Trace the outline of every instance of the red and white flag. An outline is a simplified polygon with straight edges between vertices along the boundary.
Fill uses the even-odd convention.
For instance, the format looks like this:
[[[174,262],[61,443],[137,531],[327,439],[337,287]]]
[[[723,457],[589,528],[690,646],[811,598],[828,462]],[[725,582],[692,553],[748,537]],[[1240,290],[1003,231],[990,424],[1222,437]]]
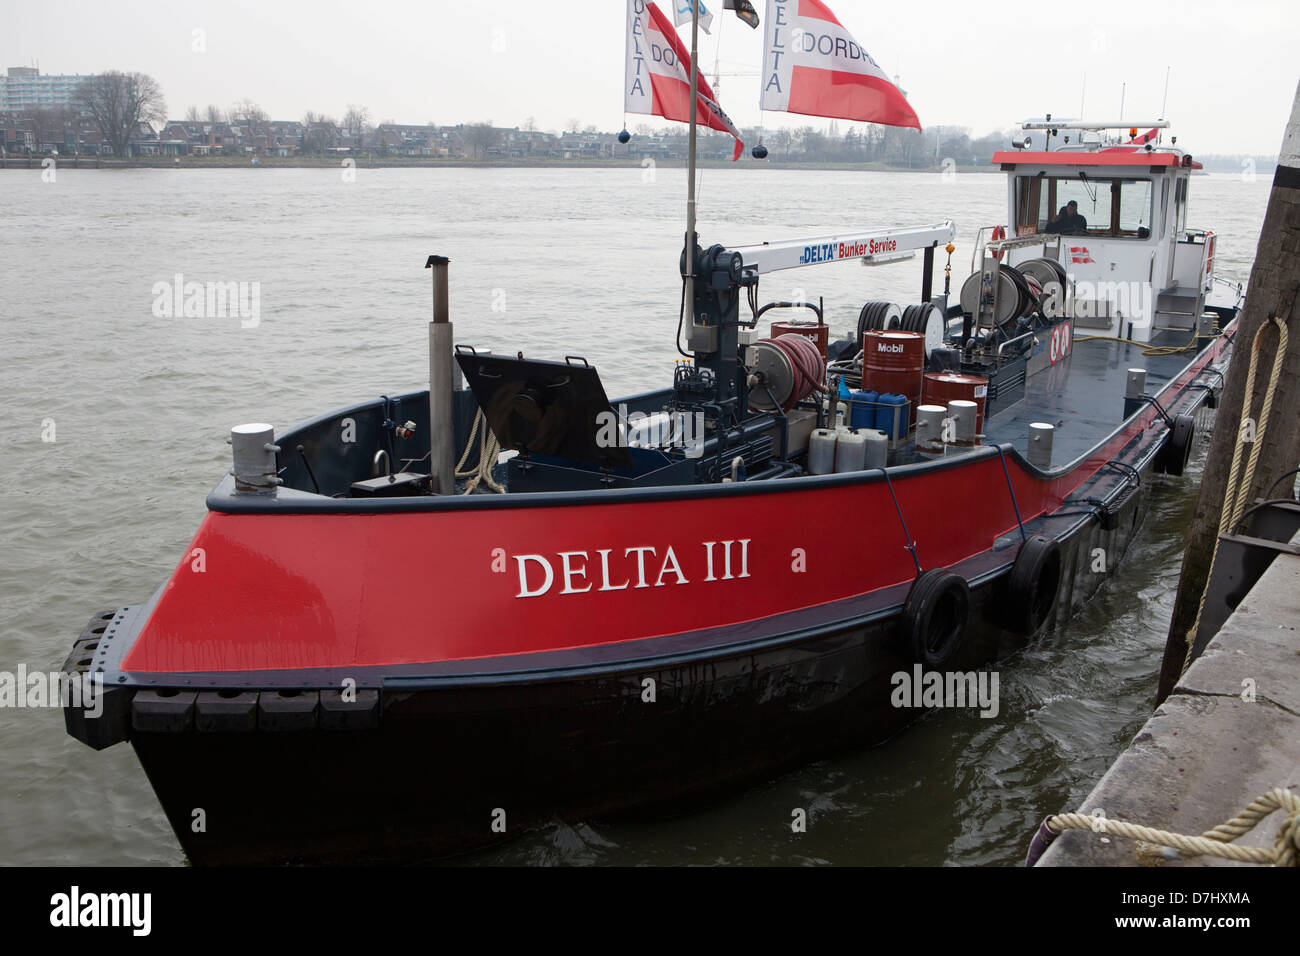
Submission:
[[[842,25],[822,0],[768,0],[765,25],[765,48],[760,109],[805,114],[921,129],[920,120],[900,90],[888,79],[884,71]]]
[[[625,108],[627,112],[655,115],[681,122],[690,122],[690,57],[669,20],[654,3],[647,0],[628,0],[625,88]],[[733,160],[738,159],[743,149],[740,132],[714,99],[712,91],[702,75],[698,76],[696,113],[697,122],[713,129],[729,133],[735,138]]]

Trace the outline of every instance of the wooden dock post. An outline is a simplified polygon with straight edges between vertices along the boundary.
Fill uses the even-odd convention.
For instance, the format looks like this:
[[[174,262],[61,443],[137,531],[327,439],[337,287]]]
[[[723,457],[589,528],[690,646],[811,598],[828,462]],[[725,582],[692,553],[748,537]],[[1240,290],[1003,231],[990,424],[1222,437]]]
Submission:
[[[1266,495],[1273,483],[1285,472],[1300,465],[1300,303],[1300,129],[1300,85],[1286,129],[1243,308],[1234,338],[1232,360],[1219,402],[1216,421],[1188,540],[1157,691],[1157,706],[1165,700],[1182,673],[1212,563],[1236,443],[1254,440],[1255,422],[1243,423],[1242,407],[1252,344],[1259,329],[1277,316],[1287,324],[1288,343],[1266,433],[1262,437],[1256,469],[1245,499],[1248,503]],[[1277,331],[1266,331],[1247,416],[1259,415],[1279,340]],[[1254,451],[1248,445],[1242,455]]]

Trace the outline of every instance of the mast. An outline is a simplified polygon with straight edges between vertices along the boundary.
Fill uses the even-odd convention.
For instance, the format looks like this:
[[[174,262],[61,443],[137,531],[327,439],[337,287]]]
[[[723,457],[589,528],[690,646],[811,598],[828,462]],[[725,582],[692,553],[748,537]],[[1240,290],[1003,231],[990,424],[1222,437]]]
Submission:
[[[698,69],[697,64],[699,16],[699,0],[693,0],[691,36],[689,105],[690,115],[688,145],[688,186],[687,209],[686,253],[687,274],[685,280],[685,307],[693,316],[694,304],[694,261],[696,218],[695,191],[696,171]]]

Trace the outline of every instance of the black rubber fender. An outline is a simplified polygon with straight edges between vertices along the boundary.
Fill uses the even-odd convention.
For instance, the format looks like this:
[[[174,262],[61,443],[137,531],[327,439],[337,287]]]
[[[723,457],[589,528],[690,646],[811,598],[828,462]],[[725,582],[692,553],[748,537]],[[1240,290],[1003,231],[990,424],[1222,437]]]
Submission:
[[[142,688],[135,693],[131,708],[131,726],[134,731],[153,733],[179,733],[194,729],[194,717],[198,693],[193,691],[184,691],[172,688]]]
[[[312,731],[316,725],[320,693],[315,691],[282,690],[278,691],[261,691],[258,696],[258,729],[263,731],[280,732]]]
[[[321,689],[319,696],[318,726],[322,730],[370,730],[379,726],[381,707],[380,692],[376,689],[355,689],[345,694],[341,688]]]
[[[1175,417],[1164,445],[1154,461],[1155,471],[1181,477],[1189,461],[1196,432],[1194,415],[1181,414]]]
[[[1024,636],[1032,635],[1043,625],[1055,606],[1062,575],[1062,557],[1060,547],[1055,540],[1042,535],[1033,535],[1023,543],[1009,576],[1007,591],[1007,609],[1012,629]]]
[[[931,668],[942,667],[960,647],[967,628],[970,602],[969,586],[962,577],[942,569],[930,569],[916,577],[903,608],[903,626],[912,660]]]
[[[258,692],[224,690],[214,692],[206,691],[198,693],[194,706],[194,726],[197,731],[203,733],[253,732],[256,728]]]

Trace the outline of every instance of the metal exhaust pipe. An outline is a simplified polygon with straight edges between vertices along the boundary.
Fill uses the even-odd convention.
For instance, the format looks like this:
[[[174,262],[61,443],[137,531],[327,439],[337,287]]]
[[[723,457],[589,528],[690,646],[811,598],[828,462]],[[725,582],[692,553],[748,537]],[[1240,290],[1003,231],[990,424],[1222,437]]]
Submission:
[[[429,324],[429,379],[430,439],[430,471],[437,494],[454,494],[454,460],[453,392],[455,385],[453,358],[453,327],[449,319],[448,278],[449,257],[430,255],[425,266],[432,270],[432,320]]]

